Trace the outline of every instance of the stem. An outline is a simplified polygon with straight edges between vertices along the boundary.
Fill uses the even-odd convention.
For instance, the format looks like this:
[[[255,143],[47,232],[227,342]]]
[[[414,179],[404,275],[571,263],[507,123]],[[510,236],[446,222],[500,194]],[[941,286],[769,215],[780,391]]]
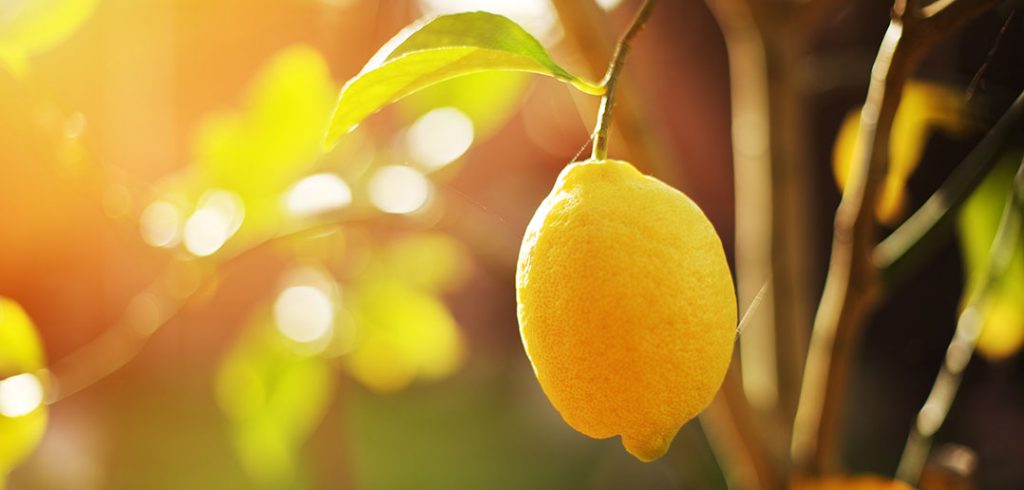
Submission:
[[[763,450],[765,443],[754,422],[753,416],[744,396],[736,363],[731,364],[718,394],[709,406],[700,416],[700,421],[706,432],[715,457],[720,461],[730,488],[770,490],[777,490],[784,487],[784,477],[778,471],[769,453]]]
[[[871,259],[877,228],[873,213],[879,196],[879,187],[887,169],[891,126],[904,84],[922,54],[930,47],[996,4],[1000,0],[942,0],[921,10],[917,1],[898,1],[888,30],[877,55],[866,100],[862,111],[852,180],[847,186],[836,214],[832,251],[826,283],[814,323],[795,422],[791,451],[794,460],[805,472],[816,474],[829,472],[834,464],[842,405],[850,365],[863,324],[877,301],[880,290],[879,273]]]
[[[615,99],[616,87],[628,52],[632,42],[650,16],[655,0],[645,0],[629,28],[623,35],[618,43],[610,65],[601,85],[605,87],[606,91],[601,101],[598,117],[598,121],[594,131],[594,141],[592,159],[600,161],[607,159],[608,151],[608,135],[611,123],[611,114]]]
[[[919,479],[935,434],[944,422],[962,381],[962,376],[975,350],[984,319],[980,309],[992,288],[1005,273],[1019,244],[1022,217],[1024,217],[1024,160],[1022,160],[1006,202],[990,251],[988,264],[983,272],[983,281],[971,295],[958,320],[954,336],[950,343],[942,366],[929,395],[919,412],[903,452],[897,472],[897,478],[913,484]]]
[[[956,212],[996,162],[1003,148],[1016,137],[1024,136],[1024,92],[1022,92],[1004,114],[936,192],[909,218],[876,247],[873,253],[873,262],[882,272],[887,289],[896,289],[928,260],[935,252],[948,232]]]
[[[738,301],[741,306],[750,304],[757,295],[757,287],[766,281],[770,284],[773,266],[771,242],[773,237],[772,170],[770,135],[771,129],[767,59],[764,42],[751,8],[744,2],[725,0],[712,0],[707,2],[722,31],[728,55],[731,105],[735,214],[735,269]],[[762,413],[776,409],[779,398],[779,378],[775,316],[776,303],[774,288],[768,288],[763,307],[758,314],[748,313],[758,324],[758,328],[740,337],[739,355],[744,393],[752,406]]]
[[[893,18],[877,55],[866,100],[862,112],[856,154],[861,157],[854,164],[854,179],[846,188],[836,215],[831,258],[825,287],[814,323],[796,416],[791,450],[794,461],[805,471],[812,474],[825,473],[834,458],[842,399],[855,340],[876,294],[875,271],[868,260],[876,229],[873,212],[879,195],[879,187],[886,170],[891,126],[903,87],[914,62],[901,19]]]

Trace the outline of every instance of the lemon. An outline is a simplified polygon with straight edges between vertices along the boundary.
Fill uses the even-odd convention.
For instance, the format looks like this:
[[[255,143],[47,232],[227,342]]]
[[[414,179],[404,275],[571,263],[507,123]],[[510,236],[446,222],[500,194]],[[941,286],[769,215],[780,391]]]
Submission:
[[[529,224],[520,252],[516,277],[519,325],[524,347],[544,392],[569,426],[590,437],[605,438],[620,434],[626,450],[644,462],[662,457],[680,427],[708,405],[720,387],[732,356],[736,323],[736,300],[732,279],[720,239],[704,213],[684,194],[622,161],[587,161],[567,165]]]
[[[792,490],[913,490],[913,488],[907,484],[902,482],[885,479],[873,476],[835,476],[813,480],[807,480],[795,482],[790,488]]]

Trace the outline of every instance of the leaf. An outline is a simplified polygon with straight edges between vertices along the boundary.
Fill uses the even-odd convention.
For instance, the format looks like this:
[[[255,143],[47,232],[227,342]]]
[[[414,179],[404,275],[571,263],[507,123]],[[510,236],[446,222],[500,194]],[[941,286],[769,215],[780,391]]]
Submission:
[[[274,487],[285,487],[294,477],[300,462],[299,453],[302,446],[324,416],[331,391],[331,372],[323,358],[301,354],[274,328],[269,314],[265,314],[266,319],[255,323],[223,360],[217,375],[216,392],[219,405],[230,420],[237,452],[247,472],[256,480]]]
[[[442,301],[434,295],[396,278],[381,274],[365,274],[351,297],[348,306],[355,325],[352,349],[345,358],[347,367],[356,379],[372,389],[382,392],[393,392],[408,386],[415,378],[437,379],[452,373],[462,360],[463,349],[462,340],[454,319]]]
[[[505,122],[515,114],[527,88],[528,75],[520,72],[483,72],[464,76],[422,90],[403,99],[398,105],[398,109],[411,121],[439,107],[454,107],[468,116],[474,123],[475,135],[478,140],[485,138],[502,127]]]
[[[357,76],[347,82],[341,91],[325,140],[325,145],[330,147],[343,135],[355,128],[363,119],[390,103],[437,83],[464,75],[490,71],[518,71],[547,75],[566,82],[587,93],[598,95],[603,93],[603,87],[580,79],[555,63],[541,44],[521,27],[506,17],[485,12],[472,12],[440,16],[408,27],[387,43],[368,63]]]
[[[316,163],[321,155],[321,139],[328,120],[330,104],[336,89],[331,79],[326,61],[316,50],[304,45],[294,45],[279,51],[261,69],[250,85],[241,108],[207,116],[200,125],[194,141],[194,164],[173,177],[162,193],[163,200],[182,204],[178,212],[185,216],[202,207],[203,195],[209,195],[211,190],[224,191],[215,194],[229,197],[218,201],[237,201],[238,208],[227,221],[240,220],[231,232],[239,235],[232,240],[235,245],[273,233],[285,218],[283,196],[287,189]]]
[[[967,281],[963,298],[968,298],[979,286],[987,267],[990,251],[1013,179],[1015,171],[1021,160],[1021,152],[1008,152],[979,186],[965,203],[959,215],[958,225]],[[1024,254],[1024,247],[1018,246],[1004,274],[989,291],[980,306],[983,317],[977,348],[982,355],[991,360],[1003,359],[1019,351],[1024,344]]]
[[[42,385],[35,373],[44,367],[44,359],[40,341],[32,321],[17,304],[9,300],[0,298],[0,489],[4,484],[7,474],[37,447],[43,435],[47,422],[47,410],[42,398]]]
[[[443,233],[423,233],[400,240],[383,251],[381,264],[376,267],[384,268],[391,276],[403,278],[409,284],[427,291],[449,290],[458,284],[465,274],[469,260],[467,252],[458,241]]]
[[[70,36],[91,14],[98,0],[23,0],[0,2],[0,64],[5,63],[16,73],[23,72],[26,58],[52,48]]]
[[[904,88],[900,105],[894,118],[890,140],[890,161],[876,212],[879,221],[885,224],[895,224],[903,216],[906,198],[906,183],[916,168],[932,131],[937,128],[951,135],[961,135],[968,131],[970,126],[962,92],[939,84],[921,81],[911,81]],[[842,124],[833,149],[833,170],[839,189],[845,188],[852,165],[856,161],[855,148],[859,130],[860,108],[847,115]]]

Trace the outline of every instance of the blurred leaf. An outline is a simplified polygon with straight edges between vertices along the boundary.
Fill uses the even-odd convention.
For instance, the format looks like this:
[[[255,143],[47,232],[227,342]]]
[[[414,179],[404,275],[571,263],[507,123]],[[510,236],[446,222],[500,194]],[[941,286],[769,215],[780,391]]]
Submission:
[[[200,125],[195,142],[195,163],[168,186],[166,199],[172,202],[181,201],[195,203],[211,189],[224,190],[241,201],[244,219],[237,231],[239,241],[273,232],[284,218],[283,193],[316,162],[321,153],[320,142],[329,112],[329,107],[335,91],[326,62],[318,52],[307,46],[295,45],[278,52],[260,71],[250,86],[242,109],[208,116]]]
[[[477,138],[482,139],[499,129],[517,110],[527,87],[528,75],[516,72],[482,72],[453,79],[422,90],[403,99],[398,105],[400,111],[406,114],[409,120],[413,120],[438,107],[453,107],[460,110],[472,120]]]
[[[5,63],[16,73],[24,72],[26,58],[52,48],[67,38],[90,16],[96,5],[96,0],[9,0],[0,3],[0,63]]]
[[[963,92],[945,86],[925,81],[911,81],[905,86],[900,105],[894,118],[890,140],[890,159],[888,171],[882,187],[876,214],[880,222],[891,225],[896,223],[903,217],[906,198],[906,183],[918,165],[932,130],[939,129],[952,135],[962,135],[970,129],[970,121],[966,110]],[[855,149],[859,131],[860,108],[847,115],[842,124],[833,149],[833,170],[839,189],[846,187],[853,162],[857,160]]]
[[[466,272],[468,257],[466,252],[458,241],[442,233],[423,233],[402,240],[392,245],[384,251],[378,266],[384,268],[394,277],[400,277],[411,285],[428,290],[446,290],[456,285]]]
[[[3,488],[7,474],[37,447],[45,431],[47,420],[47,408],[43,403],[41,383],[34,373],[44,367],[44,359],[41,344],[34,325],[24,311],[14,302],[0,297],[0,488]]]
[[[302,355],[278,333],[268,313],[265,320],[256,322],[227,355],[220,366],[216,382],[216,389],[219,404],[231,422],[237,451],[245,468],[255,480],[273,487],[281,487],[292,481],[300,463],[299,454],[301,447],[323,418],[331,392],[331,371],[321,357]]]
[[[350,296],[347,306],[355,324],[351,352],[345,357],[347,366],[355,378],[376,391],[389,392],[404,388],[416,378],[435,379],[448,375],[456,369],[462,359],[463,346],[455,321],[442,301],[431,293],[419,289],[399,279],[382,274],[365,274]]]
[[[576,77],[555,63],[542,45],[519,25],[505,17],[485,12],[471,12],[440,16],[424,22],[419,22],[405,29],[383,46],[360,72],[342,88],[325,140],[326,145],[331,146],[342,136],[354,128],[365,118],[389,103],[440,82],[464,75],[488,71],[520,71],[547,75],[566,82],[587,93],[602,94],[603,88]]]
[[[979,286],[986,269],[990,251],[1013,179],[1021,160],[1021,152],[1008,152],[965,203],[960,213],[958,222],[960,239],[968,281],[963,298],[968,298]],[[1018,246],[1005,273],[989,292],[981,304],[983,323],[977,346],[978,351],[987,358],[994,360],[1005,358],[1019,351],[1024,342],[1024,247]]]

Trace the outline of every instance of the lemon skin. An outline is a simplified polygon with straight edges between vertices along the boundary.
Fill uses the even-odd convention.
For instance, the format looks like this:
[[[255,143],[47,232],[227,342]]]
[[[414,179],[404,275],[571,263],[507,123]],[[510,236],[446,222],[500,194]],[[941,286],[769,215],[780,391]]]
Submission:
[[[736,333],[736,301],[733,283],[720,239],[704,213],[684,194],[622,161],[587,161],[567,165],[529,224],[520,252],[516,278],[519,326],[524,347],[544,392],[569,426],[590,437],[605,438],[620,435],[625,449],[643,462],[662,457],[681,426],[704,409],[718,392],[731,359]]]

